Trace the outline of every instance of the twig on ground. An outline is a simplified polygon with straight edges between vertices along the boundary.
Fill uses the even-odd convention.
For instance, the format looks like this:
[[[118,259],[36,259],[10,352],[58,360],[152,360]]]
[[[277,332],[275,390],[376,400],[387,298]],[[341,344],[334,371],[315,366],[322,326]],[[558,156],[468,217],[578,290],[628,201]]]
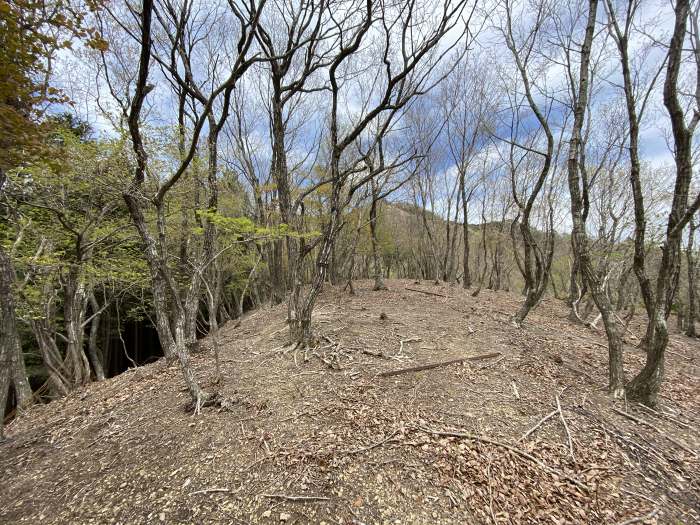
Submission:
[[[389,442],[393,440],[395,436],[399,433],[399,430],[396,430],[386,438],[382,440],[365,447],[360,448],[352,450],[344,451],[342,453],[350,455],[365,452],[371,450]]]
[[[641,498],[654,504],[659,507],[659,502],[645,495],[622,488],[620,488],[620,491],[629,495]]]
[[[483,366],[478,369],[480,370],[484,370],[492,367],[506,358],[506,356],[503,356],[491,363]]]
[[[403,353],[404,344],[406,343],[415,342],[420,342],[423,340],[420,338],[412,337],[414,338],[402,339],[400,341],[400,348],[398,354],[398,355],[402,355]]]
[[[665,351],[666,353],[680,357],[688,361],[693,361],[693,358],[691,357],[686,356],[678,352],[673,351],[667,348]]]
[[[294,496],[296,495],[274,494],[263,494],[260,496],[275,499],[283,499],[289,501],[305,502],[306,501],[327,501],[331,498],[323,496],[307,495],[302,495]]]
[[[209,489],[205,489],[196,491],[189,494],[191,496],[200,494],[217,493],[225,493],[232,492],[230,489],[226,488],[211,488]]]
[[[511,384],[515,398],[518,400],[520,399],[520,395],[516,385],[515,380],[511,380]]]
[[[573,461],[575,462],[573,443],[570,431],[562,410],[560,402],[558,395],[555,395],[556,402],[559,415],[565,429],[567,436],[570,454]]]
[[[678,420],[663,412],[655,410],[639,402],[636,406],[637,406],[657,416],[668,420],[675,423],[681,427],[690,430],[694,430],[693,427],[683,422]]]
[[[381,377],[389,377],[406,373],[422,371],[464,362],[467,361],[473,361],[486,359],[502,355],[499,353],[491,353],[475,356],[467,356],[450,360],[407,368],[384,372],[377,374]]]
[[[534,432],[544,423],[552,417],[558,413],[558,410],[554,410],[548,414],[544,417],[535,425],[528,430],[524,435],[519,438],[517,442],[520,442],[526,439]]]
[[[489,503],[489,508],[491,517],[493,521],[494,525],[497,525],[497,521],[493,507],[493,496],[491,484],[491,475],[490,470],[491,462],[491,458],[489,458],[489,462],[487,466],[487,479],[488,483]]]

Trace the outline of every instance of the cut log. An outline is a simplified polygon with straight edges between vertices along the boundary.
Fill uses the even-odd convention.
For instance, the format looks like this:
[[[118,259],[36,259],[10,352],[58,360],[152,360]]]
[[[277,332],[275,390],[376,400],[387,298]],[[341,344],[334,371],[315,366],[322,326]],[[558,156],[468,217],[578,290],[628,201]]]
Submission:
[[[467,361],[475,361],[487,359],[502,355],[499,353],[490,353],[476,356],[467,356],[454,359],[407,368],[383,372],[378,375],[381,377],[389,377],[407,373],[422,371],[464,362]]]

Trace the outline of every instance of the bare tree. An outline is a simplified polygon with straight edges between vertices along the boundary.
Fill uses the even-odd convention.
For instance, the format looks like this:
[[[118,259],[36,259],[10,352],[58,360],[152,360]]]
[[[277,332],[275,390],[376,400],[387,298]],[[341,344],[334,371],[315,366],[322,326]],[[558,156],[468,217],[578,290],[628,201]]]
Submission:
[[[568,169],[568,181],[571,203],[571,210],[573,226],[572,231],[574,257],[603,320],[608,340],[609,356],[609,391],[615,398],[621,398],[624,394],[624,374],[622,358],[622,342],[612,303],[608,294],[606,278],[595,271],[591,257],[586,230],[584,201],[588,199],[588,182],[585,169],[581,167],[582,149],[581,143],[582,139],[581,134],[584,123],[590,88],[590,68],[591,50],[595,29],[598,6],[598,0],[588,0],[588,15],[581,47],[578,80],[577,86],[572,86],[572,98],[574,102],[574,118],[569,142]]]
[[[525,300],[511,320],[519,327],[531,309],[538,304],[547,287],[554,250],[554,236],[550,227],[546,226],[548,231],[542,248],[537,241],[531,227],[533,209],[552,170],[555,151],[555,140],[549,120],[552,103],[551,97],[545,97],[545,108],[537,100],[533,88],[532,71],[544,66],[536,63],[535,46],[541,45],[545,27],[551,20],[550,5],[543,1],[535,4],[534,17],[526,17],[532,20],[525,28],[517,19],[525,19],[510,0],[502,2],[504,19],[499,29],[512,56],[519,76],[525,102],[536,120],[539,131],[544,134],[544,149],[540,149],[531,138],[528,144],[519,142],[521,131],[520,96],[516,94],[512,105],[514,113],[509,144],[509,161],[514,199],[519,211],[516,220],[523,247],[523,255],[516,260],[525,282]],[[533,173],[534,180],[526,195],[518,195],[517,180],[522,179],[523,173],[518,171],[524,169]],[[538,168],[532,163],[533,155],[541,159]],[[516,147],[525,152],[518,157],[515,152]],[[530,9],[530,6],[521,6],[520,9]]]
[[[494,88],[489,78],[486,64],[473,62],[467,57],[454,71],[444,84],[441,100],[445,113],[446,123],[446,136],[452,161],[457,171],[461,205],[463,253],[462,285],[465,289],[472,286],[472,274],[470,266],[469,204],[480,183],[479,170],[475,169],[474,161],[478,153],[486,147],[490,124],[488,114],[495,109],[490,101],[491,95],[488,91]]]
[[[373,290],[378,291],[387,289],[383,279],[384,270],[380,248],[380,243],[378,235],[379,227],[379,205],[392,194],[402,188],[412,177],[412,173],[401,170],[385,169],[384,150],[384,143],[381,137],[370,140],[374,145],[374,151],[365,152],[364,156],[371,178],[369,182],[370,187],[369,196],[369,217],[370,237],[372,256],[372,273],[374,281]]]
[[[672,197],[665,234],[661,247],[661,257],[655,282],[648,272],[646,261],[646,240],[647,223],[638,150],[639,120],[647,99],[642,100],[642,109],[638,112],[636,96],[637,92],[629,57],[629,36],[639,5],[638,1],[628,3],[622,24],[611,0],[606,0],[610,29],[618,48],[623,75],[623,86],[627,105],[630,128],[630,175],[635,215],[635,242],[634,267],[648,319],[644,343],[647,356],[645,366],[626,387],[628,397],[650,405],[655,405],[664,374],[664,360],[668,337],[667,322],[676,291],[680,269],[682,232],[700,206],[700,194],[690,202],[689,192],[692,175],[692,139],[700,117],[700,50],[696,7],[691,11],[689,0],[679,0],[674,7],[674,27],[665,62],[666,76],[663,89],[663,102],[669,114],[673,135],[675,163],[675,173]],[[685,41],[689,42],[691,58],[688,63],[693,73],[695,88],[691,95],[684,95],[679,85],[679,78],[684,59]],[[686,106],[691,106],[692,117],[686,122]]]
[[[215,396],[202,390],[190,365],[188,344],[191,340],[191,321],[197,310],[204,270],[212,263],[214,235],[212,224],[207,224],[204,236],[204,246],[198,258],[194,263],[184,299],[179,294],[167,256],[165,203],[167,195],[187,170],[198,149],[200,135],[206,124],[209,128],[209,153],[210,205],[216,206],[215,182],[211,179],[216,177],[216,139],[227,116],[231,95],[239,79],[254,61],[248,54],[264,1],[259,4],[230,4],[233,16],[239,25],[238,40],[228,73],[224,74],[220,83],[211,86],[208,94],[204,94],[196,84],[183,41],[184,28],[191,19],[187,16],[188,4],[182,4],[180,14],[168,3],[163,4],[163,11],[154,7],[152,0],[145,0],[140,12],[133,13],[138,20],[139,34],[130,33],[141,49],[138,70],[133,83],[133,91],[120,95],[112,88],[126,118],[136,160],[133,180],[123,195],[131,216],[145,249],[144,253],[151,273],[157,330],[166,356],[174,356],[178,358],[190,394],[196,409],[215,400]],[[145,185],[148,168],[148,158],[141,127],[142,111],[146,97],[154,87],[148,81],[153,53],[152,20],[154,13],[164,28],[168,26],[165,12],[176,21],[176,32],[167,33],[170,44],[169,62],[162,58],[156,60],[172,75],[177,84],[201,105],[195,120],[189,146],[171,174],[157,183],[157,188],[152,196],[147,196]],[[157,235],[153,234],[147,223],[145,212],[146,204],[154,208],[157,221]],[[222,110],[218,119],[212,116],[213,107],[220,99]],[[184,78],[179,75],[184,70]]]
[[[267,15],[262,18],[257,28],[256,37],[267,60],[265,66],[269,69],[270,93],[267,110],[269,114],[272,156],[270,167],[270,175],[276,186],[281,221],[294,229],[298,203],[294,201],[287,150],[290,121],[300,103],[299,96],[324,90],[325,86],[321,82],[312,83],[318,71],[328,66],[331,58],[337,47],[337,31],[327,20],[331,15],[330,11],[336,7],[335,2],[324,0],[304,0],[297,2],[286,0],[275,0]],[[281,302],[289,284],[279,249],[271,262],[271,273],[274,301]],[[293,266],[298,255],[298,247],[294,237],[287,235],[285,239],[288,263]]]
[[[335,239],[342,226],[341,214],[346,204],[355,192],[372,178],[371,174],[347,185],[351,177],[357,170],[363,159],[347,159],[348,147],[380,116],[384,123],[376,136],[384,136],[395,116],[412,100],[429,89],[435,82],[431,75],[443,56],[449,56],[449,51],[461,43],[461,36],[467,31],[468,21],[461,20],[467,5],[466,0],[446,1],[438,6],[429,26],[419,33],[407,30],[421,20],[420,5],[414,2],[400,6],[375,5],[372,0],[367,0],[363,9],[355,16],[346,17],[342,25],[336,21],[341,46],[331,61],[328,69],[331,103],[329,122],[329,158],[328,173],[324,182],[330,185],[329,215],[320,235],[314,242],[301,247],[299,262],[318,245],[318,252],[311,284],[305,296],[301,296],[300,263],[294,270],[294,286],[290,299],[290,323],[292,339],[305,346],[312,341],[311,314],[317,297],[325,280]],[[370,99],[377,101],[362,110],[360,115],[350,123],[342,122],[339,112],[344,81],[343,74],[350,58],[358,52],[371,30],[377,31],[378,52],[382,65],[378,72],[375,96]],[[438,53],[437,48],[447,34],[462,26],[461,35]],[[401,40],[398,45],[403,53],[395,54],[397,34]]]

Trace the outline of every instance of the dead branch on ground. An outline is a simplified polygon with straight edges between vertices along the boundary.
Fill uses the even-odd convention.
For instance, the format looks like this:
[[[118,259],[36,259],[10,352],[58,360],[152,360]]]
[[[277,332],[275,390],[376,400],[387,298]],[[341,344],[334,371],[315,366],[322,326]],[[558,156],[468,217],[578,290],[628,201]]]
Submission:
[[[654,430],[661,435],[680,448],[691,454],[695,457],[698,457],[698,454],[686,445],[668,435],[668,434],[649,422],[633,415],[627,412],[620,410],[616,408],[613,408],[613,411],[628,418],[629,419],[637,423],[648,427]]]
[[[430,295],[436,296],[444,298],[449,298],[449,296],[442,294],[441,294],[434,292],[417,289],[406,286],[405,289],[408,290],[425,294]]]
[[[477,356],[469,356],[423,365],[407,368],[389,371],[378,374],[381,377],[389,377],[407,373],[422,371],[464,362],[467,361],[473,361],[487,359],[501,355],[500,353],[491,353]]]

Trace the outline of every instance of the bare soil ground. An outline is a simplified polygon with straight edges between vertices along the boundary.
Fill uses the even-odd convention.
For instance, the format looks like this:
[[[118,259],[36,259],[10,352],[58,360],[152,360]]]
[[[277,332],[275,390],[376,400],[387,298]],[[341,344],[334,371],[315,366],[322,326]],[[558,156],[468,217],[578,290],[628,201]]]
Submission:
[[[330,287],[321,297],[313,319],[320,344],[308,353],[286,345],[285,305],[255,311],[237,327],[229,323],[220,334],[226,408],[206,408],[199,415],[185,412],[188,397],[178,368],[161,361],[85,388],[60,401],[35,407],[9,426],[9,439],[0,446],[0,523],[267,523],[404,523],[700,523],[700,343],[675,334],[669,346],[663,395],[657,411],[607,397],[606,342],[602,333],[568,322],[566,305],[550,298],[530,314],[523,329],[513,328],[508,319],[521,300],[516,294],[484,290],[476,299],[458,287],[389,280],[389,291],[372,293],[369,282],[358,282],[356,297]],[[449,359],[490,353],[500,356],[382,378],[380,373]],[[208,390],[215,390],[213,352],[207,349],[193,358],[197,373]],[[640,368],[644,357],[634,346],[638,339],[629,334],[625,360],[628,376]],[[527,432],[549,414],[550,418],[525,438]],[[641,322],[630,328],[641,336]]]

